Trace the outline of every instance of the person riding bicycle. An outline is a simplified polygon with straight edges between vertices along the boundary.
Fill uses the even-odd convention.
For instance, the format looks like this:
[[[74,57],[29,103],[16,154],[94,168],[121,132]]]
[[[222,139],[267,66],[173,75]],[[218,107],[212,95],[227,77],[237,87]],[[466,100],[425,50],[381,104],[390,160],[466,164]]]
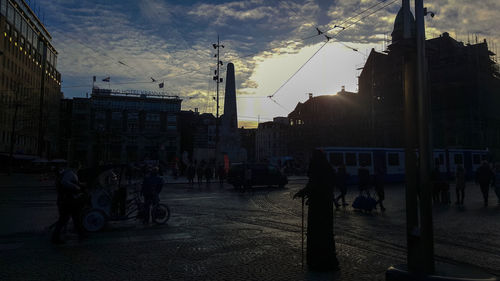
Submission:
[[[52,235],[52,243],[57,244],[63,244],[65,241],[61,239],[61,231],[67,224],[70,218],[73,220],[73,224],[80,240],[86,237],[86,234],[81,224],[80,218],[85,198],[85,194],[82,190],[82,184],[79,180],[77,174],[81,166],[79,162],[72,162],[67,169],[61,171],[56,180],[56,186],[58,195],[57,202],[59,217]]]
[[[141,194],[144,198],[144,217],[143,224],[149,224],[151,206],[159,202],[159,193],[161,192],[164,182],[162,178],[158,176],[159,169],[156,167],[151,170],[151,171],[144,179],[142,186]]]

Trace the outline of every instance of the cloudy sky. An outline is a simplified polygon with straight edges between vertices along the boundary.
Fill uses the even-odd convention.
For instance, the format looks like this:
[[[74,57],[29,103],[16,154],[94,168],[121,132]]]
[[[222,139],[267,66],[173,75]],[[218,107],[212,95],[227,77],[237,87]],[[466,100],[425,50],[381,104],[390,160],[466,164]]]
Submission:
[[[159,90],[158,83],[164,81],[165,91],[183,97],[183,110],[198,108],[203,112],[215,112],[215,84],[212,78],[216,62],[212,45],[217,39],[218,33],[225,48],[220,50],[223,63],[231,62],[235,64],[240,126],[249,126],[257,120],[266,121],[276,116],[286,116],[298,103],[307,99],[307,92],[316,96],[336,93],[344,84],[347,91],[357,91],[357,74],[371,48],[381,51],[390,37],[395,16],[401,5],[401,0],[249,0],[231,1],[183,0],[179,1],[161,0],[37,0],[36,5],[42,6],[40,14],[53,38],[53,44],[59,52],[58,67],[63,79],[62,90],[66,97],[84,96],[91,91],[92,76],[98,76],[98,86],[116,89]],[[467,41],[468,34],[477,34],[479,39],[500,44],[500,0],[469,1],[465,0],[442,0],[425,3],[437,15],[426,20],[428,38],[435,37],[445,31],[462,41]],[[316,27],[335,38],[327,43],[324,36],[317,36]],[[112,77],[110,84],[99,81],[108,76]],[[159,82],[152,84],[150,76]],[[343,31],[334,25],[346,27]]]

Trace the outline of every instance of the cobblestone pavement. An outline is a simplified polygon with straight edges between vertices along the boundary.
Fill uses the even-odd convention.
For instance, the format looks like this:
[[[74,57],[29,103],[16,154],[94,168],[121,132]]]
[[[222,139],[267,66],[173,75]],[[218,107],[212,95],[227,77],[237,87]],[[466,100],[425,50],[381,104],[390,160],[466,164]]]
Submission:
[[[250,192],[238,192],[227,186],[221,188],[216,184],[190,187],[185,184],[169,184],[162,193],[162,201],[170,206],[173,215],[167,225],[143,226],[136,221],[110,223],[103,232],[93,234],[85,241],[79,243],[70,231],[67,245],[57,246],[50,245],[48,227],[57,219],[54,188],[49,186],[0,186],[0,280],[384,280],[384,273],[388,266],[405,262],[406,256],[404,190],[402,186],[386,187],[386,213],[361,214],[349,207],[335,212],[336,244],[342,270],[334,275],[329,274],[309,273],[301,268],[301,211],[300,200],[292,200],[293,194],[304,185],[305,181],[292,181],[285,189],[271,188],[257,188]],[[492,193],[489,208],[483,208],[478,188],[471,183],[467,189],[465,208],[452,205],[434,207],[436,261],[463,265],[481,269],[500,276],[500,210]],[[350,203],[357,192],[352,191],[347,195]]]

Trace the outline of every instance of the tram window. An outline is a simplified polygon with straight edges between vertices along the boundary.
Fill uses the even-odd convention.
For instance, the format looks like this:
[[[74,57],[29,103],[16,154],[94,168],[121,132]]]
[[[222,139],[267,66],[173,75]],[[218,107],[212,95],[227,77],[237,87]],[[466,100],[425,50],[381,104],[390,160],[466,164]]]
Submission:
[[[454,157],[454,163],[458,165],[464,164],[463,163],[463,155],[461,154],[455,154]]]
[[[340,166],[344,164],[343,157],[343,153],[330,153],[329,157],[330,159],[330,163],[335,166]]]
[[[371,166],[372,162],[371,155],[370,153],[359,153],[359,163],[367,166]]]
[[[480,156],[479,154],[473,154],[473,164],[476,165],[480,165],[481,161]]]
[[[354,153],[346,153],[345,155],[346,165],[349,166],[356,166],[357,164],[356,158],[356,154]]]
[[[388,165],[391,166],[399,166],[400,164],[399,158],[399,154],[397,153],[389,153],[388,156]]]

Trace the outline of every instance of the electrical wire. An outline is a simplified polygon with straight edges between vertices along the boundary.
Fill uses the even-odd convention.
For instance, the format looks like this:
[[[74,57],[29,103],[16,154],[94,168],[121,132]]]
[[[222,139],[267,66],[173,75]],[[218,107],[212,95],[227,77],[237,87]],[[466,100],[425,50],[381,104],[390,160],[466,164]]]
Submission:
[[[283,88],[283,86],[287,84],[302,68],[324,47],[328,42],[328,41],[321,45],[321,46],[306,62],[290,77],[272,94],[269,96],[267,97],[273,98],[275,94]]]

